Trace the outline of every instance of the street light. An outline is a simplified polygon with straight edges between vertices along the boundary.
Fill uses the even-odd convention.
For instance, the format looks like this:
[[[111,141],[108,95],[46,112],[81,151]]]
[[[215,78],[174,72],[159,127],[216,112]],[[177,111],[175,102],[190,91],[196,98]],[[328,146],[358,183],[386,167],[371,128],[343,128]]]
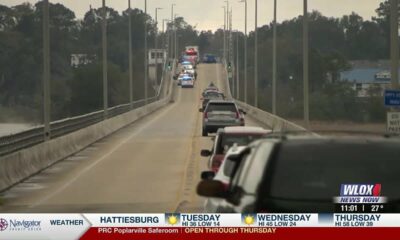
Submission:
[[[107,70],[108,66],[107,65],[107,13],[105,0],[102,1],[103,4],[102,7],[102,37],[103,65],[103,102],[104,118],[107,118],[108,114],[108,81]]]
[[[51,137],[50,126],[50,48],[49,25],[49,1],[45,0],[43,6],[43,95],[44,93],[43,99],[43,103],[44,125],[44,137],[45,141],[49,141]]]
[[[399,85],[398,76],[398,67],[399,55],[398,50],[399,52],[398,41],[398,32],[399,34],[398,25],[398,0],[391,0],[390,3],[390,11],[391,15],[390,19],[391,25],[390,23],[391,33],[391,52],[390,50],[391,56],[391,79],[392,89],[398,89]]]
[[[273,70],[272,89],[272,112],[275,116],[276,114],[276,95],[277,75],[277,31],[276,27],[277,23],[277,0],[274,0],[274,11],[273,30]]]
[[[229,34],[229,1],[227,0],[223,1],[226,3],[226,12],[225,16],[226,18],[226,29]],[[229,49],[228,51],[229,47],[227,46],[228,44],[228,40],[227,40],[229,35],[227,34],[225,34],[225,50],[224,55],[225,53],[225,58],[228,58],[228,62],[230,61],[229,56]]]
[[[170,38],[171,52],[170,56],[174,58],[176,58],[172,55],[174,54],[173,43],[174,42],[173,39],[173,31],[172,33],[173,28],[170,32]],[[174,26],[174,6],[175,6],[177,5],[173,3],[172,5],[171,3],[171,19],[172,29]]]
[[[255,0],[255,50],[255,59],[254,78],[254,99],[255,97],[254,103],[254,105],[257,109],[258,105],[258,31],[257,27],[258,9],[258,0]]]
[[[177,41],[177,28],[176,19],[178,15],[179,14],[174,14],[174,34],[175,44],[174,49],[175,47],[175,52],[174,54],[176,59],[178,58],[178,54]]]
[[[225,56],[226,50],[226,6],[222,6],[222,7],[224,10],[224,24],[223,39],[223,58],[226,64],[226,54]]]
[[[128,40],[129,44],[129,98],[130,108],[133,109],[133,68],[132,63],[133,65],[132,52],[132,22],[131,18],[132,13],[131,8],[131,0],[128,0],[128,9],[129,27],[129,36]]]
[[[310,127],[309,126],[309,73],[309,68],[308,70],[309,65],[308,40],[308,1],[304,0],[303,25],[303,81],[304,109],[304,120],[306,128]]]
[[[144,91],[145,105],[147,105],[148,95],[148,55],[147,36],[147,0],[145,0],[145,17],[144,36],[144,48],[145,55],[144,53],[145,61],[144,63],[145,67],[145,76],[144,83],[145,81],[144,87]]]
[[[155,43],[154,47],[156,52],[155,53],[155,78],[157,84],[158,82],[158,41],[158,10],[162,10],[164,8],[155,8]]]
[[[239,2],[241,2],[245,3],[245,25],[244,42],[244,102],[246,103],[248,102],[247,93],[247,87],[248,83],[247,78],[247,0],[243,0]]]
[[[239,64],[240,66],[239,59],[239,31],[237,31],[236,34],[236,65],[235,63],[236,71],[236,99],[238,99],[240,98],[239,83],[239,77],[240,79],[239,70]]]

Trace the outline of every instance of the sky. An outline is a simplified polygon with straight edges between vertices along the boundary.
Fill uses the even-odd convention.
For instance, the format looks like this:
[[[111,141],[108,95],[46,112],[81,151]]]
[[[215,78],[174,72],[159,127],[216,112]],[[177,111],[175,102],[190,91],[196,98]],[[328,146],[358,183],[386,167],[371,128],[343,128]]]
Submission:
[[[222,27],[224,23],[224,11],[223,7],[227,2],[223,0],[147,0],[147,9],[149,14],[154,18],[155,14],[155,8],[159,7],[164,9],[158,11],[158,21],[171,18],[171,4],[175,3],[175,13],[179,16],[184,17],[187,22],[195,27],[199,30],[214,30]],[[308,0],[309,11],[316,10],[320,11],[325,16],[341,17],[354,11],[360,15],[365,19],[369,19],[376,15],[375,10],[383,0]],[[277,14],[278,22],[302,15],[303,9],[302,0],[277,0],[278,4],[278,12]],[[90,5],[94,8],[100,7],[103,0],[49,0],[53,3],[58,2],[73,10],[78,18],[83,18],[84,13],[89,10]],[[258,0],[258,27],[271,22],[273,15],[273,0]],[[244,3],[239,2],[239,0],[230,0],[229,3],[233,11],[233,29],[243,31],[244,29]],[[248,0],[248,32],[255,28],[255,0]],[[128,5],[128,0],[106,0],[107,5],[119,11],[125,10]],[[8,6],[13,6],[25,2],[35,3],[38,0],[0,0],[0,4]],[[144,4],[145,0],[131,0],[132,7],[144,10]]]

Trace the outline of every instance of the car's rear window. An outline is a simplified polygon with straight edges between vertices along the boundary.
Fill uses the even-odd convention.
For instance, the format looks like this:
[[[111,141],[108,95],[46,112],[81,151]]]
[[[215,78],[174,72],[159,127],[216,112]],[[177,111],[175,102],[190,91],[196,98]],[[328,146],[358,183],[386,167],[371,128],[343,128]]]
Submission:
[[[307,143],[289,142],[283,143],[276,157],[275,166],[268,172],[272,174],[268,181],[272,181],[269,196],[277,198],[292,199],[317,200],[328,200],[335,196],[340,196],[340,184],[373,184],[378,183],[382,184],[382,196],[398,199],[400,198],[400,144],[391,142],[345,142],[339,143],[330,141],[326,141],[322,143],[312,142]],[[268,191],[262,187],[268,185],[268,183],[261,185],[261,191]]]
[[[237,111],[236,107],[234,103],[209,103],[208,107],[207,108],[207,112],[220,111],[226,111],[235,112]]]
[[[205,97],[211,99],[222,99],[223,97],[224,96],[220,93],[216,92],[206,92]]]
[[[236,143],[239,146],[243,146],[247,145],[251,142],[262,137],[264,135],[256,134],[221,134],[220,142],[219,143],[217,147],[217,154],[225,154],[229,149],[231,147]]]

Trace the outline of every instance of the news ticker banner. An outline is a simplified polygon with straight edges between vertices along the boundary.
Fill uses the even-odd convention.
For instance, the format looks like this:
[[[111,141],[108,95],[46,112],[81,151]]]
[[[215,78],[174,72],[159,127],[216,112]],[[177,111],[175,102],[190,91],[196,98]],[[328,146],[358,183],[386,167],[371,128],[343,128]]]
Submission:
[[[347,236],[356,235],[360,238],[371,239],[375,236],[381,238],[388,234],[396,234],[400,237],[400,214],[290,214],[200,214],[167,213],[163,214],[0,214],[0,239],[116,239],[141,239],[145,238],[158,239],[170,239],[176,237],[180,239],[204,239],[205,234],[210,239],[217,236],[219,240],[240,237],[260,235],[267,236],[271,239],[282,239],[282,237],[290,237],[313,234],[314,237],[320,234],[326,239]]]

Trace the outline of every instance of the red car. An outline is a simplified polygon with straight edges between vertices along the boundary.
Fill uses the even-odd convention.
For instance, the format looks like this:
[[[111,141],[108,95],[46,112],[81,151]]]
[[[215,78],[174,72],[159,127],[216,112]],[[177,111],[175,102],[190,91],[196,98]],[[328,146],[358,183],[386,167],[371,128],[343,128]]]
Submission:
[[[271,132],[271,130],[267,130],[260,127],[226,127],[218,130],[216,136],[214,140],[214,144],[212,150],[201,150],[201,156],[206,157],[210,157],[209,159],[208,166],[212,171],[217,172],[222,163],[223,160],[226,153],[229,149],[235,143],[239,146],[243,146],[247,145],[254,140],[258,139],[262,137]]]

